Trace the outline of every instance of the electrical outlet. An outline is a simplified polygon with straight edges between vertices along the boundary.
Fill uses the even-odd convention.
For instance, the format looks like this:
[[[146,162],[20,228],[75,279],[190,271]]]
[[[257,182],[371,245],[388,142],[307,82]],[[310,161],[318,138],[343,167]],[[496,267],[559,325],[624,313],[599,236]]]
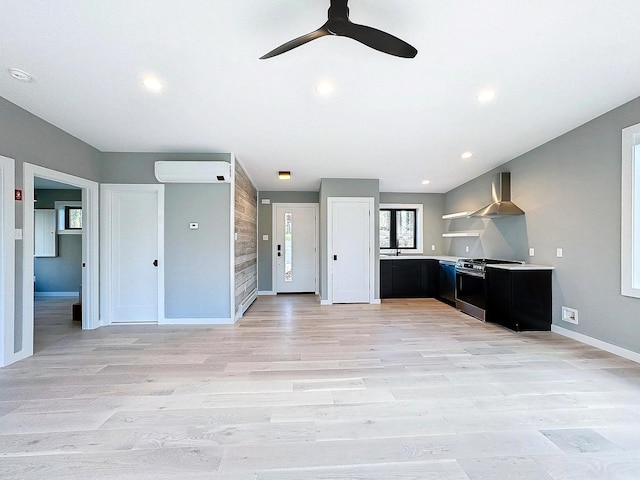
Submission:
[[[562,307],[562,320],[566,322],[578,325],[578,310],[576,309],[571,308],[563,306]]]
[[[533,248],[529,248],[529,256],[532,257],[535,255],[535,249]]]
[[[467,252],[468,254],[469,250],[469,246],[465,246],[465,252]]]
[[[436,250],[436,245],[431,245],[431,250],[434,251]]]

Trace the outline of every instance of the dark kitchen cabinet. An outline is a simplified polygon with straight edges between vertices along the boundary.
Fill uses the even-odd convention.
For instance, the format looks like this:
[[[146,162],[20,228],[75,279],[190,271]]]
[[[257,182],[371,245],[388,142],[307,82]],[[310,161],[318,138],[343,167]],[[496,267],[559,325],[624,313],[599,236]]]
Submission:
[[[451,305],[455,305],[455,291],[456,283],[455,262],[447,262],[441,261],[439,264],[439,273],[437,293],[437,298]]]
[[[392,268],[393,260],[380,260],[380,298],[392,298],[392,274],[393,270]]]
[[[516,331],[551,330],[552,302],[551,270],[510,270],[495,268],[487,268],[486,273],[487,290],[486,321],[496,323]]]
[[[422,298],[435,296],[437,287],[438,275],[438,262],[430,259],[405,259],[401,260],[381,260],[380,269],[380,298]]]

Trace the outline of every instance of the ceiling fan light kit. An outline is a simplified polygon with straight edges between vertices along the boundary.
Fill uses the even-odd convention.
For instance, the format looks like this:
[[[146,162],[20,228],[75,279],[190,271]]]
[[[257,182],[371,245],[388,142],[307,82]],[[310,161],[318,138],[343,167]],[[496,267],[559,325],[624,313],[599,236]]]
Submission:
[[[319,29],[290,41],[263,55],[260,59],[268,59],[291,50],[311,41],[327,35],[342,36],[350,38],[378,51],[403,58],[414,58],[417,54],[417,49],[406,42],[390,34],[371,27],[354,23],[349,20],[348,0],[331,0],[330,7],[328,11],[328,20]]]

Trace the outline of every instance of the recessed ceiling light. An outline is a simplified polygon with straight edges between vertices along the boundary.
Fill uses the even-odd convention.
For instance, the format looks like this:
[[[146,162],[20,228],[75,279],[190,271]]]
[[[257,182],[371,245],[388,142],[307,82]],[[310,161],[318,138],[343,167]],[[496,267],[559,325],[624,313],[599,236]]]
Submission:
[[[155,93],[162,91],[163,87],[162,82],[161,84],[160,80],[155,77],[151,76],[147,76],[143,78],[142,83],[145,87],[148,90],[152,92],[157,92]]]
[[[328,81],[325,80],[318,83],[315,88],[316,93],[322,96],[327,96],[331,95],[334,91],[334,86],[332,82]]]
[[[496,94],[495,90],[491,89],[486,89],[481,91],[480,91],[476,97],[476,100],[480,103],[488,103],[494,100],[496,96]]]
[[[290,180],[291,178],[291,172],[289,171],[279,171],[278,175],[279,179],[284,180]]]
[[[421,182],[424,185],[426,185],[430,184],[430,180],[426,179]]]
[[[23,82],[28,82],[32,81],[32,76],[26,72],[22,70],[15,68],[9,68],[8,71],[9,73],[13,78]]]
[[[473,155],[474,154],[470,151],[465,151],[461,156],[462,159],[468,159],[472,157]]]

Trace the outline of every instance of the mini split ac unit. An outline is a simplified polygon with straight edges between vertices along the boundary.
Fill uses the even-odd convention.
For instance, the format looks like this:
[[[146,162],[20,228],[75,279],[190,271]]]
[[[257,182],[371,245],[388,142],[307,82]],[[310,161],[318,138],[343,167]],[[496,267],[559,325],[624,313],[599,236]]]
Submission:
[[[162,183],[230,183],[231,179],[231,164],[223,161],[157,161],[155,164],[154,172],[158,181]]]

